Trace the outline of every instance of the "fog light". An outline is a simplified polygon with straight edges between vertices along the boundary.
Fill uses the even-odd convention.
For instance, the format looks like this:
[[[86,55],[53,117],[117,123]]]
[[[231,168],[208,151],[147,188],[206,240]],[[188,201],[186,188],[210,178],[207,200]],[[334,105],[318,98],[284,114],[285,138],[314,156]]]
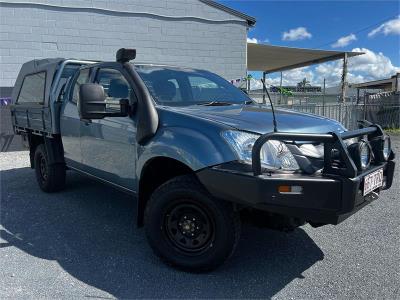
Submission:
[[[301,194],[303,190],[303,187],[301,186],[297,186],[281,185],[282,186],[278,186],[278,189],[279,193],[284,194]]]
[[[386,162],[389,158],[391,151],[391,142],[389,137],[387,135],[384,139],[383,144],[383,157]]]
[[[369,167],[371,160],[372,157],[371,152],[371,147],[369,143],[363,140],[360,141],[360,142],[349,145],[347,149],[350,155],[358,170],[361,171]]]
[[[368,143],[364,141],[361,141],[359,145],[360,159],[361,168],[364,169],[368,168],[369,164],[370,166],[371,158],[371,151],[370,147]]]

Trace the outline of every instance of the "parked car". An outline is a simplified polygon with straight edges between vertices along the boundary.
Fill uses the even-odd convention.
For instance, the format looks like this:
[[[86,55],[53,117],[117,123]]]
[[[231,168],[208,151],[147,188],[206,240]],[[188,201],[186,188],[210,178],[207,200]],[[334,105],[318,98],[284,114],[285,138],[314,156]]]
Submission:
[[[28,142],[31,167],[35,169],[38,184],[44,192],[58,192],[64,188],[67,170],[77,171],[130,194],[137,202],[137,221],[139,226],[144,225],[148,241],[155,253],[170,265],[193,272],[213,270],[232,255],[240,237],[241,221],[245,218],[262,226],[283,230],[291,230],[307,222],[316,227],[328,224],[338,224],[378,197],[381,190],[391,188],[395,165],[389,139],[377,124],[349,132],[340,123],[323,117],[286,110],[277,110],[275,119],[271,108],[254,102],[247,95],[219,76],[204,70],[148,64],[134,64],[130,62],[136,55],[135,50],[119,49],[116,62],[100,62],[65,59],[47,59],[30,61],[23,65],[13,90],[11,111],[15,133],[22,135]]]

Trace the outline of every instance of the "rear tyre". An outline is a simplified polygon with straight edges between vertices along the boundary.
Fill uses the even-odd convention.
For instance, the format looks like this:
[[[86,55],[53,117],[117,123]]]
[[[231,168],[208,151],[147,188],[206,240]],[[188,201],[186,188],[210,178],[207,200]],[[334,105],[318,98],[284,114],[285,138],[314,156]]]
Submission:
[[[240,219],[238,213],[234,211],[231,204],[214,199],[193,176],[181,176],[169,180],[154,192],[146,207],[145,216],[145,228],[148,241],[155,253],[168,264],[180,269],[191,272],[200,272],[209,271],[218,267],[233,254],[240,237]]]
[[[36,176],[38,184],[42,191],[49,193],[58,191],[62,190],[65,186],[66,170],[64,164],[50,164],[48,158],[46,150],[43,144],[37,146],[35,151],[34,162]]]

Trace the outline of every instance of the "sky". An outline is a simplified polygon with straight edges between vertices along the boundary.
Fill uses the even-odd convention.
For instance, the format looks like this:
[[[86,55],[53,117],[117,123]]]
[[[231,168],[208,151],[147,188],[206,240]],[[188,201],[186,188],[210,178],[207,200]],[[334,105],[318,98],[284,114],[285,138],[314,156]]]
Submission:
[[[226,0],[218,2],[256,18],[256,25],[248,31],[248,42],[253,42],[292,47],[325,49],[329,50],[358,51],[365,52],[365,55],[349,59],[349,65],[348,82],[353,83],[387,78],[400,71],[400,1],[374,1],[370,0],[358,1],[341,0],[333,1],[316,0],[312,1],[266,1]],[[283,73],[283,85],[294,84],[306,77],[312,84],[321,85],[325,77],[328,86],[334,86],[339,83],[342,69],[342,61],[337,61],[289,71]],[[279,84],[280,74],[271,74],[267,82],[275,85]],[[256,78],[261,78],[261,73],[253,71],[252,75]]]

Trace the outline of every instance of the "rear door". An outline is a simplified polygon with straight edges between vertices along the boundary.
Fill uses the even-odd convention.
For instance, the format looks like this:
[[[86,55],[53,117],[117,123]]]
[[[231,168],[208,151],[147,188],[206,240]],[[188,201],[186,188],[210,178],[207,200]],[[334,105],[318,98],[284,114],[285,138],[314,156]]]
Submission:
[[[135,174],[136,160],[136,121],[134,117],[129,116],[127,117],[108,117],[98,120],[81,121],[81,141],[82,161],[86,172],[121,187],[134,191],[136,186],[136,178]],[[128,77],[124,70],[114,63],[97,68],[94,72],[92,81],[102,85],[107,96],[106,100],[109,104],[115,101],[116,104],[121,99],[129,99],[131,102],[136,100],[133,85],[129,82]]]

